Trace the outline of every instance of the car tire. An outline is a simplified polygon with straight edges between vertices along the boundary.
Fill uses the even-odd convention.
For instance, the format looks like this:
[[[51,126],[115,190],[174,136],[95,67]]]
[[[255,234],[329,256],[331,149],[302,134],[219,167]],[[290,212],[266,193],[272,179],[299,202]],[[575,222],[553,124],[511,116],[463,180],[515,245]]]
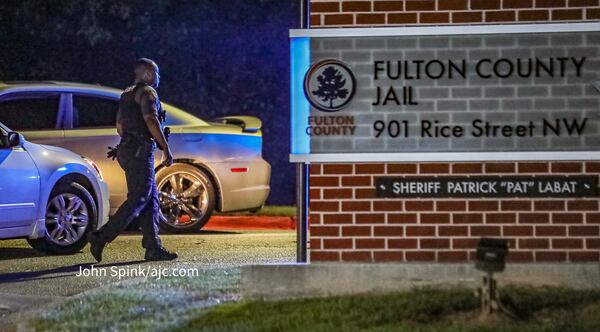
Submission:
[[[194,232],[204,227],[209,220],[215,208],[216,198],[216,193],[215,186],[210,176],[203,170],[192,165],[180,163],[176,163],[169,167],[163,168],[158,171],[156,175],[157,184],[161,209],[160,218],[160,226],[164,231],[172,233],[185,233]],[[191,193],[186,196],[187,192]],[[197,192],[199,196],[195,196]]]
[[[27,239],[28,243],[35,249],[42,252],[61,255],[78,253],[84,248],[87,243],[87,233],[95,229],[97,218],[97,207],[95,202],[90,193],[81,185],[75,182],[67,182],[57,184],[50,194],[46,208],[44,237],[36,239]],[[60,222],[54,215],[61,213],[59,212],[55,202],[62,196],[65,207],[65,211],[70,211],[75,205],[79,204],[79,208],[64,217],[63,226],[59,227],[63,229],[70,226],[71,232],[64,230],[63,240],[58,239],[60,231],[59,229],[54,236],[52,235]],[[82,221],[85,215],[87,218],[87,223]]]

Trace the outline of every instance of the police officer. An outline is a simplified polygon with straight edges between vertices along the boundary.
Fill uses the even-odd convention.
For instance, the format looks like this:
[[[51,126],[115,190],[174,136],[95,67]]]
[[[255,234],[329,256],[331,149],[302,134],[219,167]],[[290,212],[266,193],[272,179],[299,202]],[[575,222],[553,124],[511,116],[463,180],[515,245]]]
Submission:
[[[155,90],[159,84],[159,69],[156,63],[150,59],[142,58],[137,60],[135,67],[135,84],[124,91],[120,98],[117,119],[117,131],[121,137],[121,141],[116,150],[116,159],[125,172],[128,191],[127,199],[110,219],[100,230],[90,233],[89,238],[91,246],[91,252],[95,259],[100,263],[105,245],[115,239],[127,226],[130,222],[139,217],[143,236],[142,245],[146,250],[145,259],[153,261],[160,260],[172,260],[178,257],[176,253],[169,252],[162,247],[158,234],[159,220],[159,202],[154,170],[154,151],[157,144],[164,154],[163,166],[169,167],[173,162],[173,157],[160,125],[159,121],[161,108],[158,96]]]

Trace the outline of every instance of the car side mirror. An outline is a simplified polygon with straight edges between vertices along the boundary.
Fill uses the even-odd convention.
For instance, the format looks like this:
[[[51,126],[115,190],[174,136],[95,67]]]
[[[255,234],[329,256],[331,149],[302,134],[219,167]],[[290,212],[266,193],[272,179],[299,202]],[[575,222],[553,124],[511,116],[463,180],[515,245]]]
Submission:
[[[12,132],[8,133],[8,147],[15,147],[20,146],[22,145],[24,141],[24,137],[20,134],[16,132]]]

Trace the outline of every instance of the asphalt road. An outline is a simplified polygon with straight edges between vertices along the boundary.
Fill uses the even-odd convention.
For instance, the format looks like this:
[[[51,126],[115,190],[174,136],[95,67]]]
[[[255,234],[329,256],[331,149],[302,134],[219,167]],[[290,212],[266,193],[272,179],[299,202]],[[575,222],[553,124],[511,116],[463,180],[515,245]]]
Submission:
[[[196,234],[186,235],[161,235],[163,244],[166,248],[179,254],[179,258],[172,262],[143,262],[144,251],[141,247],[141,235],[133,233],[122,235],[106,247],[102,263],[97,264],[89,252],[89,245],[79,254],[63,256],[50,256],[42,254],[29,247],[25,240],[10,240],[0,241],[0,293],[42,296],[71,296],[93,288],[136,276],[132,275],[120,278],[111,272],[116,270],[128,272],[135,269],[154,267],[163,269],[226,266],[267,263],[286,263],[293,262],[295,258],[295,233],[290,231],[202,231]],[[108,271],[105,276],[77,276],[81,269],[89,271],[93,263],[95,267]]]

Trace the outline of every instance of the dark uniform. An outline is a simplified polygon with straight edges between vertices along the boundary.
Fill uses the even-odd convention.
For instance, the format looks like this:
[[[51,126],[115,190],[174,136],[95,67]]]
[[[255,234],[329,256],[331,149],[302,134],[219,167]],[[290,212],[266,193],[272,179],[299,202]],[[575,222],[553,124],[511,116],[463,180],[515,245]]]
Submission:
[[[121,141],[116,151],[116,159],[125,172],[128,192],[126,200],[120,207],[105,226],[90,235],[90,241],[92,245],[92,252],[99,261],[104,244],[113,241],[134,219],[139,217],[143,236],[142,245],[146,250],[146,259],[153,259],[152,252],[159,251],[163,259],[165,254],[174,255],[167,259],[175,258],[177,254],[171,254],[162,249],[158,234],[159,226],[159,212],[160,207],[154,169],[154,153],[156,145],[144,119],[144,115],[151,115],[159,118],[160,103],[156,90],[144,83],[138,83],[124,91],[119,102],[119,108],[117,120],[121,127]],[[94,253],[94,245],[99,246],[99,256]]]

